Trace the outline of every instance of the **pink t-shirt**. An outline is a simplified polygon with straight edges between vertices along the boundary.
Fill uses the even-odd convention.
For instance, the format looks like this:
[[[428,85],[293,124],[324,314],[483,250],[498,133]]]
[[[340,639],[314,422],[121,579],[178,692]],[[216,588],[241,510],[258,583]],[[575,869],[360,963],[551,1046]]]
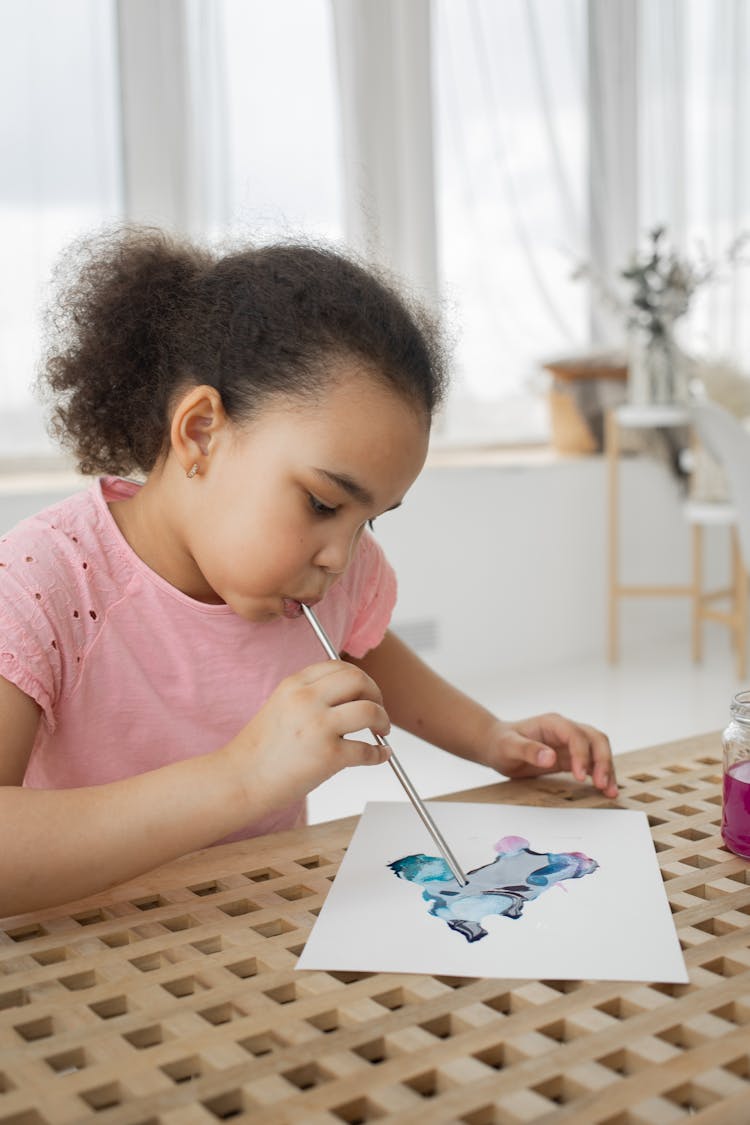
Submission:
[[[326,657],[305,619],[246,622],[228,606],[196,602],[158,576],[130,549],[109,512],[108,501],[130,497],[140,486],[117,478],[103,478],[91,487],[20,523],[0,541],[0,674],[38,702],[42,715],[23,785],[36,788],[66,788],[107,783],[222,747],[251,719],[283,678]],[[364,533],[351,566],[316,610],[335,646],[353,656],[362,656],[382,640],[395,602],[395,575],[372,536]],[[301,800],[232,835],[232,839],[293,827],[304,822],[305,806]],[[283,770],[283,747],[279,747],[279,768]]]

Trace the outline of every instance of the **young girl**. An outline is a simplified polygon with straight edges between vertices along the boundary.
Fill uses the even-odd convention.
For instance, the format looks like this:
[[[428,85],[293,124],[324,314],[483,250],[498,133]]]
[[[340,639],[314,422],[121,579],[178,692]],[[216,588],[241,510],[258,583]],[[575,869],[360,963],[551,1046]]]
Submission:
[[[366,525],[401,503],[425,461],[431,418],[443,390],[440,354],[427,321],[375,275],[336,253],[299,244],[252,249],[218,257],[155,232],[130,230],[89,242],[57,306],[44,381],[56,399],[54,425],[85,473],[107,473],[96,484],[18,525],[0,544],[0,916],[80,898],[213,842],[290,828],[304,822],[305,794],[346,765],[383,763],[387,750],[345,736],[368,728],[385,736],[391,721],[442,748],[514,778],[567,768],[613,798],[617,792],[608,740],[595,729],[552,714],[517,722],[502,721],[439,678],[387,629],[395,598],[395,577]],[[301,611],[301,603],[313,605],[343,660],[327,661]]]

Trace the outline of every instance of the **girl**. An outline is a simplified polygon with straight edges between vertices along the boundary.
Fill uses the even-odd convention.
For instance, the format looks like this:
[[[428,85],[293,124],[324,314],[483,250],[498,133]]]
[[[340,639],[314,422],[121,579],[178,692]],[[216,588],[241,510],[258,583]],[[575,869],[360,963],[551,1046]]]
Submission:
[[[430,325],[384,282],[339,254],[303,245],[280,245],[216,257],[152,231],[130,230],[89,242],[58,302],[44,379],[55,400],[54,429],[75,452],[82,472],[114,474],[17,526],[0,545],[0,916],[80,898],[212,842],[293,827],[303,822],[305,794],[345,765],[383,762],[383,748],[343,736],[368,728],[385,736],[392,721],[432,743],[513,777],[526,777],[566,767],[613,798],[617,792],[608,740],[597,730],[552,714],[513,723],[500,720],[440,679],[387,629],[395,598],[395,578],[366,525],[400,504],[425,461],[431,419],[443,389],[441,359]],[[318,642],[301,613],[301,603],[314,604],[343,660],[322,661]],[[131,472],[146,478],[142,485],[123,478]]]

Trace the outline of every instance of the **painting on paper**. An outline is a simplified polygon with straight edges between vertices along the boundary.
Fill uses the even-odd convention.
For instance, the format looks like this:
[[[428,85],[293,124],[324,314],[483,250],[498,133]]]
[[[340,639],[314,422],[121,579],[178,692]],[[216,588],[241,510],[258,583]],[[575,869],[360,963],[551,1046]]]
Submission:
[[[429,809],[466,873],[467,885],[459,885],[411,806],[405,802],[368,803],[297,967],[328,969],[550,979],[603,979],[686,982],[687,976],[644,813],[626,810],[544,809],[536,807],[432,802]]]

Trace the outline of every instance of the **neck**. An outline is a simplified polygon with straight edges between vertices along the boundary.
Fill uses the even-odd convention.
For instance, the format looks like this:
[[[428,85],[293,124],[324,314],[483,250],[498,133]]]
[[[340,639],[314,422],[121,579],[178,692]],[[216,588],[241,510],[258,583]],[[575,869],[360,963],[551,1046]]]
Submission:
[[[116,525],[135,554],[152,570],[171,585],[193,599],[211,604],[220,604],[221,600],[209,586],[192,557],[182,534],[182,490],[171,487],[173,471],[164,466],[154,470],[145,482],[131,498],[111,502],[108,506]]]

